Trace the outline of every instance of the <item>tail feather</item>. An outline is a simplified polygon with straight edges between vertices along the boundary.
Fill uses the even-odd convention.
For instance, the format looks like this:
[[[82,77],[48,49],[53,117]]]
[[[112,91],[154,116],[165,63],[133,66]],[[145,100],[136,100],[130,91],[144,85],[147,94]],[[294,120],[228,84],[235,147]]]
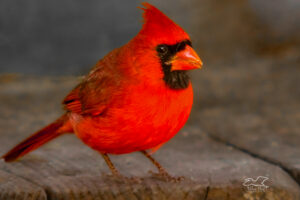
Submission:
[[[16,146],[14,148],[4,155],[1,157],[7,162],[11,162],[21,157],[34,150],[53,139],[64,133],[72,131],[72,129],[68,121],[68,119],[66,115],[64,115],[58,119],[54,122],[45,127],[39,131],[35,133]]]

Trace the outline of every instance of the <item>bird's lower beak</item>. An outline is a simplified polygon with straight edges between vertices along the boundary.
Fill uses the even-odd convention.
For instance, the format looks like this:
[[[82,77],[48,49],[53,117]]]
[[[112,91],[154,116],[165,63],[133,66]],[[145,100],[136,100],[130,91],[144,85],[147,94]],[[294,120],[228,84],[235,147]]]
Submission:
[[[192,47],[188,46],[186,46],[185,49],[177,53],[167,64],[172,64],[171,71],[180,70],[186,70],[199,69],[201,68],[203,63],[197,54]]]

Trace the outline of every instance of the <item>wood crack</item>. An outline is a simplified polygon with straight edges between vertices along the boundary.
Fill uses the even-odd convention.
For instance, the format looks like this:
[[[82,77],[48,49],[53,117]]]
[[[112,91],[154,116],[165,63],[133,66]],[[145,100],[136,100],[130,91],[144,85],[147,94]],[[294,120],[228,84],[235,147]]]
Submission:
[[[236,150],[240,151],[249,155],[255,158],[266,162],[272,165],[274,165],[280,168],[284,171],[300,186],[300,178],[299,180],[294,176],[292,171],[280,163],[272,160],[264,156],[262,156],[256,153],[250,151],[246,149],[229,142],[223,139],[212,135],[208,133],[207,132],[207,136],[213,140],[217,142],[221,143],[227,146],[229,146],[235,149]]]
[[[205,196],[203,200],[207,200],[210,189],[210,186],[207,186]]]

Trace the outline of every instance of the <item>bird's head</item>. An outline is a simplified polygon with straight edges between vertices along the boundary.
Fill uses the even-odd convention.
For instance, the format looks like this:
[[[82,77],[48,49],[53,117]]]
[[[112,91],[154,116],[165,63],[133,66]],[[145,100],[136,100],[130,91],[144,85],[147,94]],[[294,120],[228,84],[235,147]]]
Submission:
[[[144,11],[143,15],[144,23],[142,29],[132,41],[136,46],[137,54],[136,58],[142,63],[144,70],[148,72],[151,76],[159,75],[171,89],[183,89],[188,87],[190,81],[188,76],[186,73],[187,70],[198,69],[203,65],[201,60],[193,48],[189,35],[178,25],[156,8],[148,3],[143,3],[144,8],[140,8]]]

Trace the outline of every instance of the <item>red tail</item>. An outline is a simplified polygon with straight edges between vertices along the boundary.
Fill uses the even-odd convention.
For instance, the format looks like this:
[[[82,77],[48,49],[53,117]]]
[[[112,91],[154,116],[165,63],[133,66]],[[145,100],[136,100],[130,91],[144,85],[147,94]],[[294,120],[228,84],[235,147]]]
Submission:
[[[64,133],[73,131],[68,121],[68,119],[66,115],[64,115],[58,119],[54,122],[50,124],[23,141],[7,153],[1,157],[7,162],[11,162],[17,159],[34,150],[51,140],[55,138]]]

